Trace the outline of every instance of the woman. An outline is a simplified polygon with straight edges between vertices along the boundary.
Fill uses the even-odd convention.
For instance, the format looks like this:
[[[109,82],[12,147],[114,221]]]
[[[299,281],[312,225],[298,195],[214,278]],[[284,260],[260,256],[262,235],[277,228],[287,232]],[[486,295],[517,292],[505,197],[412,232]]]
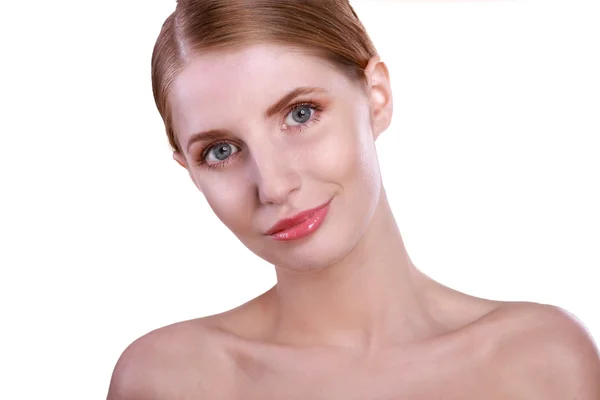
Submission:
[[[418,271],[408,257],[382,185],[374,140],[390,125],[393,107],[388,71],[347,0],[179,0],[176,11],[167,19],[157,41],[152,60],[152,80],[157,106],[164,121],[175,160],[184,167],[217,216],[249,249],[275,266],[278,284],[264,294],[231,311],[158,329],[130,344],[117,363],[109,391],[108,399],[586,399],[600,399],[600,364],[595,346],[583,327],[561,309],[537,304],[497,302],[471,297],[442,286]]]

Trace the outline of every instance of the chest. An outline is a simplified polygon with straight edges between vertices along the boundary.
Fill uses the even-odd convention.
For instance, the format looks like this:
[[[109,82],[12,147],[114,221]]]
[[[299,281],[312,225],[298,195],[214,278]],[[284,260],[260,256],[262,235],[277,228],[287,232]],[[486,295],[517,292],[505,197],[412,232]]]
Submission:
[[[458,357],[454,363],[452,359],[424,356],[419,358],[395,357],[391,355],[377,360],[367,361],[356,361],[316,356],[309,358],[298,357],[290,360],[281,360],[277,363],[254,363],[238,371],[231,397],[236,400],[257,399],[265,400],[272,399],[300,400],[309,399],[319,400],[342,399],[352,400],[441,399],[456,400],[481,399],[507,399],[507,394],[493,375],[474,359],[469,357]]]
[[[333,353],[322,349],[284,350],[267,347],[244,346],[234,350],[229,350],[215,363],[194,366],[194,357],[169,374],[170,378],[165,385],[170,390],[157,398],[173,400],[205,398],[229,400],[329,400],[333,399],[358,400],[429,400],[433,399],[490,400],[521,399],[516,393],[511,378],[497,372],[493,360],[488,359],[475,349],[465,346],[456,347],[428,346],[412,351],[401,350],[385,352],[375,357],[355,357]]]

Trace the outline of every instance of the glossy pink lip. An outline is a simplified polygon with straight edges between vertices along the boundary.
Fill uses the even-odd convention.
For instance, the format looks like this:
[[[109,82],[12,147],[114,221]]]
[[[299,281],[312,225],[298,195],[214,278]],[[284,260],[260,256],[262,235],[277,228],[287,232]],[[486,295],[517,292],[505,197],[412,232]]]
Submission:
[[[301,212],[291,217],[282,219],[266,232],[266,234],[277,240],[292,240],[307,236],[315,231],[322,223],[328,211],[330,201],[315,208]]]

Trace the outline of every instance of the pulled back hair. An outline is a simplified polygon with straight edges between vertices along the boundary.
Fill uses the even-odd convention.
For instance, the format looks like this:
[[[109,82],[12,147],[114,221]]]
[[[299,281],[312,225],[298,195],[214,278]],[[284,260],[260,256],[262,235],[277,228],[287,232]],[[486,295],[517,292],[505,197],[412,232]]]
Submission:
[[[154,99],[165,126],[170,145],[173,151],[182,152],[172,128],[171,117],[168,101],[169,92],[173,81],[177,75],[194,56],[209,50],[234,49],[260,43],[270,43],[303,48],[327,60],[353,81],[363,81],[364,70],[370,59],[378,53],[348,0],[178,0],[176,9],[164,22],[153,51],[151,63],[151,75]]]

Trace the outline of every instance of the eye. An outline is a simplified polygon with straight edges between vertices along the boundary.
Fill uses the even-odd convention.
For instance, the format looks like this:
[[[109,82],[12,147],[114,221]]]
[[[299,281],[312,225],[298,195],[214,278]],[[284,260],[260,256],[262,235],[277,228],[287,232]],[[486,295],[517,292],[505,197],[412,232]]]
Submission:
[[[302,104],[304,105],[299,105],[292,109],[288,115],[287,115],[284,123],[288,126],[302,125],[310,121],[313,116],[315,112],[315,108],[307,104]]]
[[[214,145],[207,149],[203,156],[204,160],[208,163],[212,164],[216,163],[220,163],[226,160],[233,154],[237,153],[240,149],[238,147],[232,144],[226,142],[222,142]]]

